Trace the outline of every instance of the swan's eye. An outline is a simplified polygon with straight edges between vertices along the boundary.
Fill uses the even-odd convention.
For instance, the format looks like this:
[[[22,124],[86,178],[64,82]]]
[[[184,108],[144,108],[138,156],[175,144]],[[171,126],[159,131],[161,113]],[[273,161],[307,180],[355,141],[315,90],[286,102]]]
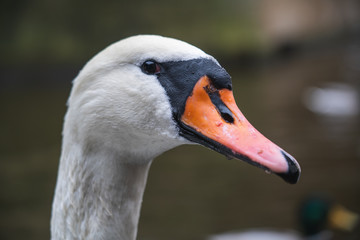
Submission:
[[[152,60],[148,60],[144,62],[141,67],[142,71],[147,74],[152,75],[160,73],[161,69],[161,68],[160,64]]]

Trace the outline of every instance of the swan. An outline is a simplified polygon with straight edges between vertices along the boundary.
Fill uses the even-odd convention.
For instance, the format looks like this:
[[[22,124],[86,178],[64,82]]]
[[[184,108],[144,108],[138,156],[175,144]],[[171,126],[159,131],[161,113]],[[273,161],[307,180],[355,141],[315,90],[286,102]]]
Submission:
[[[132,240],[136,239],[141,204],[148,173],[152,160],[162,153],[179,145],[193,143],[202,145],[218,152],[230,158],[240,159],[280,176],[289,183],[296,183],[300,175],[300,167],[294,158],[262,135],[247,121],[236,105],[233,96],[230,76],[220,65],[216,59],[197,48],[180,40],[154,35],[138,35],[121,40],[109,46],[94,57],[85,65],[74,80],[64,121],[62,147],[51,217],[51,239],[109,239]]]

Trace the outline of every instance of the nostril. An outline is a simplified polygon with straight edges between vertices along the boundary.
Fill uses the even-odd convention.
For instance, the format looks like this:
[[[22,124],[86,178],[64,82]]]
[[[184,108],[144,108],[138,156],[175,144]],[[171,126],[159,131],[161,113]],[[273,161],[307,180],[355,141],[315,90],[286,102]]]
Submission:
[[[208,86],[204,87],[205,90],[209,96],[211,101],[214,105],[218,111],[222,118],[222,119],[228,123],[233,123],[234,121],[233,113],[230,110],[224,103],[221,98],[219,92],[217,88],[216,88],[212,85],[206,85]]]
[[[227,106],[221,101],[220,97],[216,98],[218,99],[211,98],[211,99],[213,103],[216,107],[222,119],[228,123],[232,124],[233,122],[234,124],[234,119],[233,114]]]
[[[234,119],[231,113],[230,111],[230,113],[226,112],[221,112],[221,116],[225,121],[229,123],[233,123],[234,121]],[[226,110],[228,110],[227,108]]]

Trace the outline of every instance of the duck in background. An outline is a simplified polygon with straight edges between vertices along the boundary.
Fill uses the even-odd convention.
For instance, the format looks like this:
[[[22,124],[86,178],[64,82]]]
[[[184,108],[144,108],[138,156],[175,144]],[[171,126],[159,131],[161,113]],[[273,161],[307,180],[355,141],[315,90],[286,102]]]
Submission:
[[[359,224],[359,215],[350,211],[340,204],[334,203],[326,198],[319,196],[309,196],[300,205],[298,217],[299,226],[302,232],[295,230],[288,230],[258,229],[241,232],[230,232],[211,236],[206,240],[332,240],[334,236],[333,232],[330,229],[345,231],[349,232],[354,231]]]

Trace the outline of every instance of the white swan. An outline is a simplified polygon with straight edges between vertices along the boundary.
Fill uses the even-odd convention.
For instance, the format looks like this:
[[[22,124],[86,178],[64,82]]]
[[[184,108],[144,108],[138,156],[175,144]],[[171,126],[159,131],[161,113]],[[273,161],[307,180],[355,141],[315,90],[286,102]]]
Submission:
[[[136,237],[140,208],[149,168],[153,159],[165,151],[182,144],[198,143],[217,151],[229,157],[241,159],[281,176],[290,183],[294,183],[298,180],[300,173],[299,165],[292,157],[264,137],[249,124],[236,106],[232,94],[230,77],[214,58],[195,47],[178,40],[158,36],[142,35],[125,39],[110,46],[91,59],[74,80],[64,124],[62,150],[52,212],[51,227],[51,239],[113,239],[132,240]]]

